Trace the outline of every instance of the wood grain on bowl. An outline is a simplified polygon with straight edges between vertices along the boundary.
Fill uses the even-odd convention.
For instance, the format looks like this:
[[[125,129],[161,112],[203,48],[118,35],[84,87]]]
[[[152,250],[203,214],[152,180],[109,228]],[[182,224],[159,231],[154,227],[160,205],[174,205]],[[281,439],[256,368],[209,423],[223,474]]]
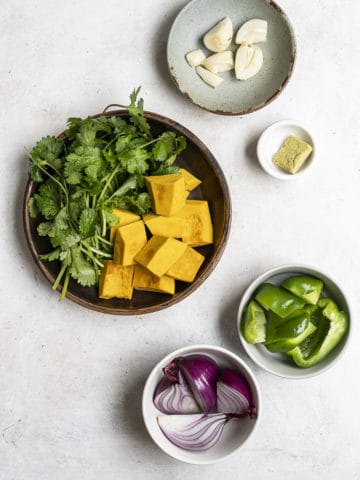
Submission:
[[[177,292],[173,296],[159,293],[142,291],[135,291],[132,300],[120,299],[99,299],[97,287],[83,287],[71,279],[66,297],[83,307],[100,312],[118,315],[136,315],[154,312],[169,307],[185,298],[192,293],[201,285],[214,269],[220,259],[225,247],[229,233],[231,221],[231,204],[230,195],[224,175],[220,166],[205,144],[185,127],[170,119],[152,112],[145,112],[146,117],[150,124],[154,135],[158,135],[167,130],[172,130],[184,136],[187,141],[187,148],[178,157],[176,165],[187,169],[202,181],[201,185],[192,192],[191,198],[204,199],[208,201],[214,228],[214,244],[197,248],[205,256],[205,260],[194,282],[190,284],[182,282],[177,282]],[[26,239],[32,255],[36,263],[46,278],[53,284],[59,270],[59,264],[55,262],[42,262],[37,255],[46,253],[51,249],[47,239],[38,235],[37,230],[38,220],[30,218],[28,204],[30,198],[39,186],[29,178],[26,186],[23,205],[23,220]],[[128,110],[118,110],[108,112],[104,115],[128,118]],[[100,117],[103,114],[96,114],[92,118]],[[57,289],[61,291],[61,284]]]

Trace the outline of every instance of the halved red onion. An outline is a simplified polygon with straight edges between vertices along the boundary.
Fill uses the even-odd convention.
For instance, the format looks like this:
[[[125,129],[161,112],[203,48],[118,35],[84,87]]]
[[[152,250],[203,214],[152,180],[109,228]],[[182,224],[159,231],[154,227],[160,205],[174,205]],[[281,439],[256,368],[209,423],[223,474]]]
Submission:
[[[209,449],[215,445],[219,440],[225,425],[228,421],[234,418],[239,418],[247,416],[252,416],[252,412],[249,411],[242,414],[228,414],[222,413],[208,414],[178,415],[165,415],[157,417],[157,421],[160,428],[169,441],[178,447],[186,450],[195,451],[204,451]]]
[[[201,412],[189,388],[183,378],[181,372],[178,373],[178,383],[173,383],[165,377],[160,381],[155,390],[153,400],[154,404],[161,412],[171,414],[180,413],[194,413]]]
[[[171,381],[178,381],[179,377],[179,371],[183,374],[184,378],[201,410],[208,413],[216,410],[217,399],[216,396],[216,387],[219,370],[215,361],[211,358],[205,355],[199,354],[193,354],[176,358],[168,366],[163,369],[165,376]]]
[[[223,369],[220,375],[217,385],[217,406],[219,412],[225,412],[241,414],[249,410],[251,402],[251,393],[247,381],[236,371],[229,369]]]

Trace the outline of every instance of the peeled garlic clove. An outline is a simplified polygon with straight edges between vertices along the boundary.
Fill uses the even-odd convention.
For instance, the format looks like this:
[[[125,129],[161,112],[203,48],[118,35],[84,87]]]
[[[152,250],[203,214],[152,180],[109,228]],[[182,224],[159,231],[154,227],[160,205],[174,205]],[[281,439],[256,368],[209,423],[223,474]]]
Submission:
[[[186,59],[188,63],[191,67],[195,67],[201,64],[206,57],[204,53],[201,49],[197,49],[190,52],[186,55]]]
[[[259,19],[252,19],[247,22],[241,26],[236,35],[235,42],[237,44],[241,44],[243,43],[248,44],[252,44],[256,43],[265,42],[267,37],[267,21]]]
[[[246,80],[258,73],[262,66],[263,62],[263,57],[262,50],[257,46],[241,45],[238,49],[236,53],[235,60],[235,74],[237,79],[242,80]]]
[[[222,78],[215,74],[207,70],[203,67],[201,66],[197,66],[196,69],[197,74],[209,85],[215,88],[220,85],[223,81],[223,78]]]
[[[202,61],[202,65],[208,70],[213,73],[218,73],[228,71],[234,69],[234,57],[232,51],[223,51],[225,52],[216,53],[208,57]]]
[[[205,35],[203,39],[204,44],[210,51],[217,52],[221,52],[227,49],[230,44],[232,40],[233,34],[233,28],[231,20],[229,17],[225,17],[224,19],[217,24],[209,31]]]

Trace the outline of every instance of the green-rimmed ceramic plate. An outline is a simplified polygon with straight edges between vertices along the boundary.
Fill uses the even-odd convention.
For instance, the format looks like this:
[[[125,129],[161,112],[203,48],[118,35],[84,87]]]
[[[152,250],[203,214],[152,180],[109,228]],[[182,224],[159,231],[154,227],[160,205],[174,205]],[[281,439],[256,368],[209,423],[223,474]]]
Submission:
[[[167,58],[171,76],[181,92],[195,104],[214,113],[230,115],[240,115],[253,112],[267,105],[280,94],[288,82],[293,70],[296,53],[296,45],[294,33],[288,18],[278,5],[271,0],[198,0],[193,0],[180,11],[174,22],[169,35],[167,49]],[[224,79],[221,85],[214,89],[206,84],[197,74],[194,68],[190,67],[186,61],[185,56],[189,51],[201,48],[207,56],[212,53],[205,48],[202,41],[204,34],[226,16],[231,18],[234,29],[234,37],[239,27],[247,21],[254,18],[262,19],[268,22],[267,42],[259,44],[263,52],[264,60],[262,68],[255,76],[245,81],[240,81],[235,78],[234,71],[227,72],[220,74]],[[237,47],[233,41],[229,48],[235,51]]]

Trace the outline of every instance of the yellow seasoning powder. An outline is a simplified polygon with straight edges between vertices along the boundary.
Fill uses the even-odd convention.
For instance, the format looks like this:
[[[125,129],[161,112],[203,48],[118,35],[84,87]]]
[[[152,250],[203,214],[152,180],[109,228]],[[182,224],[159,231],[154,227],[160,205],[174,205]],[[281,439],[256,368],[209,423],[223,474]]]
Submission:
[[[312,146],[295,136],[288,136],[285,140],[278,151],[275,155],[273,159],[274,163],[279,167],[284,170],[292,174],[296,174],[309,156],[312,151]]]

